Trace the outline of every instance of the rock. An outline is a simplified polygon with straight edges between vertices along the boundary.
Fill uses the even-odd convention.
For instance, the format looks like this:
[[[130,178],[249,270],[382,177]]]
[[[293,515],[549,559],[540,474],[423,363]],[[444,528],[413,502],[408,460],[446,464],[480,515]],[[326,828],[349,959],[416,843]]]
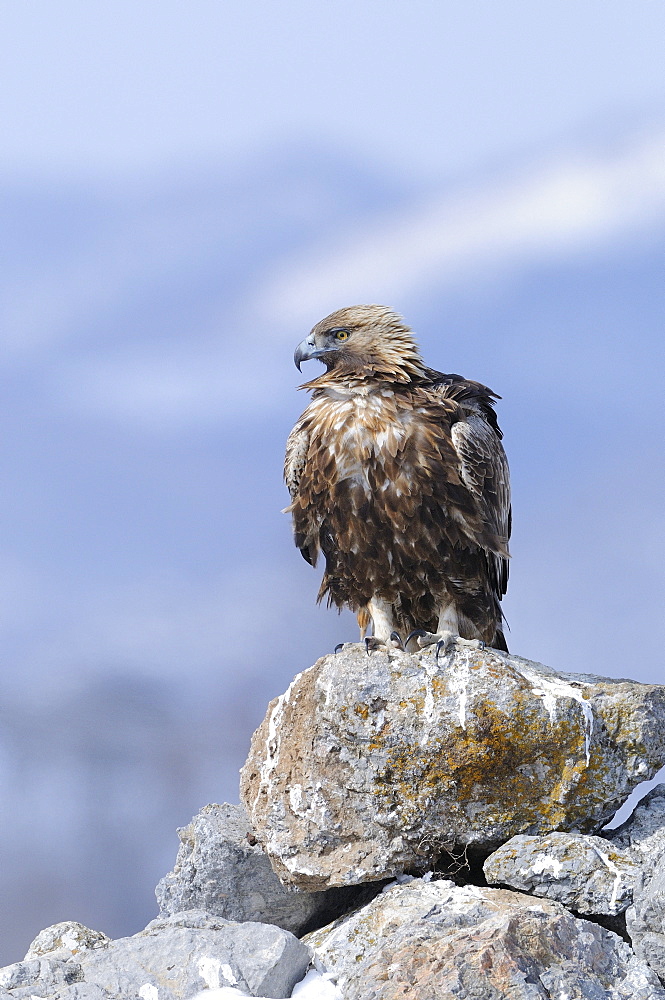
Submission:
[[[207,805],[194,817],[190,824],[177,832],[181,842],[174,869],[158,883],[156,894],[161,916],[189,910],[201,910],[236,921],[253,921],[274,924],[298,935],[316,923],[325,923],[338,913],[349,891],[334,889],[321,892],[305,892],[285,889],[274,873],[268,858],[254,836],[243,806],[224,803]]]
[[[28,960],[41,957],[54,952],[61,951],[74,955],[84,950],[106,946],[111,940],[108,936],[100,932],[92,930],[84,925],[73,920],[52,925],[39,933],[31,944],[25,957]]]
[[[97,986],[83,983],[78,983],[67,987],[59,989],[54,993],[48,993],[49,1000],[110,1000],[114,995],[109,993]],[[28,994],[31,1000],[39,1000],[45,994],[32,992]],[[8,997],[18,996],[20,994],[8,993]],[[0,1000],[4,1000],[1,995]],[[144,1000],[143,996],[139,999]]]
[[[47,988],[52,991],[82,980],[83,974],[79,964],[64,958],[44,958],[40,959],[25,960],[0,969],[0,987],[10,992],[11,997],[30,997],[36,988],[43,989]]]
[[[632,903],[634,886],[640,875],[640,869],[629,852],[619,849],[601,837],[557,832],[546,835],[536,836],[520,835],[513,837],[487,858],[483,867],[488,883],[506,885],[519,890],[555,900],[580,914],[615,915],[621,913]]]
[[[634,956],[624,940],[601,926],[573,916],[559,904],[506,890],[455,886],[452,882],[415,880],[389,889],[359,911],[307,936],[318,969],[335,974],[342,995],[355,1000],[430,1000],[434,997],[453,997],[457,1000],[531,1000],[587,998],[596,1000],[664,1000],[665,992],[652,970]]]
[[[138,934],[81,951],[75,958],[62,958],[62,949],[45,958],[26,961],[0,970],[0,983],[15,1000],[30,1000],[35,996],[50,1000],[151,1000],[184,1000],[205,989],[232,986],[251,996],[289,997],[294,986],[304,975],[310,963],[310,953],[307,947],[289,932],[272,925],[250,922],[236,923],[198,911],[190,911],[152,922]],[[57,926],[44,932],[38,937],[57,939]]]
[[[630,850],[643,869],[645,881],[648,881],[661,866],[665,857],[665,784],[660,784],[655,787],[640,801],[627,821],[615,829],[607,832],[608,839],[619,848]]]
[[[344,998],[327,974],[320,973],[312,968],[301,981],[294,988],[292,996],[298,1000],[351,1000],[351,998]],[[191,998],[191,1000],[236,1000],[243,995],[233,988],[221,988],[217,990],[207,990]]]
[[[512,836],[572,829],[591,834],[601,828],[637,784],[649,778],[665,761],[665,687],[584,675],[561,675],[542,665],[492,650],[479,651],[457,646],[437,664],[433,649],[414,656],[395,651],[377,651],[368,657],[363,646],[348,644],[339,654],[327,656],[296,677],[285,694],[274,700],[255,735],[241,778],[241,795],[254,829],[282,882],[310,890],[369,881],[412,868],[425,870],[443,850],[466,844],[492,850]]]
[[[634,890],[634,904],[626,912],[626,927],[636,954],[647,962],[665,982],[665,784],[659,784],[641,800],[628,820],[610,834],[612,843],[630,851],[642,867],[642,875]]]
[[[665,984],[665,867],[651,878],[641,892],[637,891],[635,905],[626,911],[626,924],[636,955],[648,963]]]

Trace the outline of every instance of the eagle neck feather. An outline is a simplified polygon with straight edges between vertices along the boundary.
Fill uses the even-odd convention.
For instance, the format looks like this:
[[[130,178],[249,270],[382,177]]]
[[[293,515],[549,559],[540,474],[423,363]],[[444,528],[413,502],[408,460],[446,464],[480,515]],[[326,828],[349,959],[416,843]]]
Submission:
[[[342,389],[345,394],[357,392],[366,392],[392,385],[397,389],[402,388],[415,387],[427,381],[426,371],[421,362],[417,364],[403,359],[399,364],[378,363],[368,364],[361,367],[357,363],[352,366],[338,365],[312,380],[301,385],[300,389],[311,390],[315,393],[331,389]]]

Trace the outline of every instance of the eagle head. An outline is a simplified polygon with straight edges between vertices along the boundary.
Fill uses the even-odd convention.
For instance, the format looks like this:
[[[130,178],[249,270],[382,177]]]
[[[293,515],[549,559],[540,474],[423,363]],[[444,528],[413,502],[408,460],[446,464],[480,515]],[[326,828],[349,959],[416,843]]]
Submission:
[[[378,376],[401,382],[408,382],[423,376],[424,366],[413,333],[398,314],[388,307],[379,305],[356,305],[337,310],[315,325],[308,336],[297,346],[293,359],[300,372],[302,361],[317,359],[325,364],[330,374],[341,376]]]

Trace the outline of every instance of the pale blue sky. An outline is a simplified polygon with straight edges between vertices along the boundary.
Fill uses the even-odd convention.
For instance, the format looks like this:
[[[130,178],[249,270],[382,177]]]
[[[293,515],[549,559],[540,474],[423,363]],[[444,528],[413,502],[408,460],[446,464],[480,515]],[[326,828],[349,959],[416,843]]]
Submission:
[[[453,3],[442,0],[191,0],[187,3],[170,0],[7,0],[0,6],[0,169],[109,173],[238,156],[262,146],[298,138],[328,142],[348,154],[366,154],[417,177],[433,177],[470,168],[560,135],[591,120],[665,105],[665,5],[659,0],[471,0]]]

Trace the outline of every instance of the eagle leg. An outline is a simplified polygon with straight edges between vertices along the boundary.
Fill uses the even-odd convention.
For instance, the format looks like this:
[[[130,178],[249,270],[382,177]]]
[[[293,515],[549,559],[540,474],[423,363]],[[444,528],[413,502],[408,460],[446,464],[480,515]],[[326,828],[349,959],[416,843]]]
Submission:
[[[479,639],[467,639],[460,636],[457,609],[453,603],[446,603],[441,608],[438,620],[438,629],[436,633],[431,633],[421,629],[417,629],[411,632],[407,639],[407,644],[412,637],[417,640],[417,645],[422,648],[436,643],[436,657],[437,663],[442,651],[445,656],[450,650],[453,643],[457,645],[466,646],[476,649],[485,649],[485,643]]]

